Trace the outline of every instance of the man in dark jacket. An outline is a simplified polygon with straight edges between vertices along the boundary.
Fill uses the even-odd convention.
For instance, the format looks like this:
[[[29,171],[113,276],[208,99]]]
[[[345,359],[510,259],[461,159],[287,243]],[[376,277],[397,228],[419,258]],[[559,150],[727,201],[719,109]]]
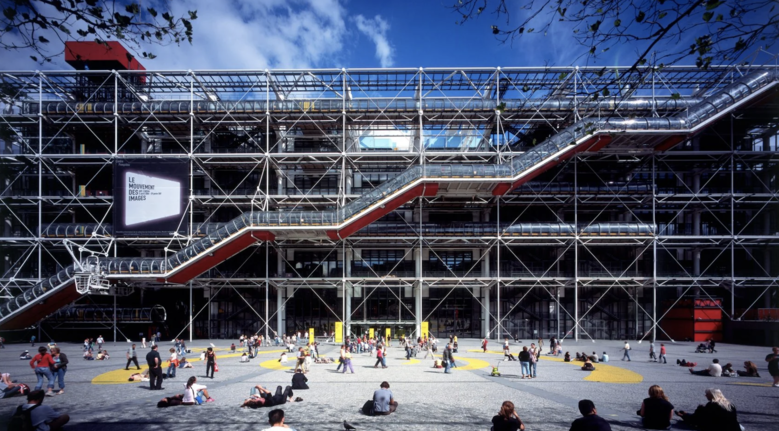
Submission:
[[[150,390],[159,390],[163,389],[161,385],[162,385],[162,379],[161,358],[157,350],[158,346],[155,344],[152,348],[152,350],[147,354],[146,358],[149,368]]]
[[[572,425],[569,431],[611,431],[611,427],[607,421],[597,415],[597,411],[592,400],[579,400],[578,406],[579,410],[583,417],[575,420]]]
[[[450,373],[450,369],[454,360],[452,353],[452,349],[451,344],[448,344],[443,352],[442,357],[443,364],[445,368],[445,373]]]

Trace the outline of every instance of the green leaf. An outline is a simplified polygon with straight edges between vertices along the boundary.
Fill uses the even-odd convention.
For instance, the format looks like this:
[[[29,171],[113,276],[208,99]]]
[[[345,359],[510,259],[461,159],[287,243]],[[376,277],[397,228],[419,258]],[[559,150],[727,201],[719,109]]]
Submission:
[[[173,17],[167,12],[165,12],[164,14],[163,12],[162,18],[169,22],[173,21]]]
[[[590,54],[594,54],[596,50],[596,46],[592,46],[589,51]]]
[[[89,33],[87,31],[80,29],[78,29],[77,32],[81,37],[86,37]]]
[[[708,0],[706,3],[706,10],[709,11],[715,9],[725,2],[724,1],[714,0]]]
[[[151,59],[155,59],[157,56],[152,53],[148,53],[148,58]]]
[[[610,92],[608,88],[604,88],[601,93],[604,97],[608,97],[610,94]]]
[[[566,72],[562,72],[558,77],[559,80],[563,80],[567,78],[568,77],[568,73]]]
[[[31,55],[30,58],[36,62],[38,62],[38,58],[35,56]]]
[[[64,34],[71,35],[71,31],[66,27],[62,25],[60,25],[59,28]]]
[[[197,18],[197,10],[193,11],[188,11],[188,13],[191,21],[192,20],[196,20]]]
[[[523,92],[525,92],[529,91],[530,88],[529,87],[527,84],[525,84],[522,89]]]
[[[670,98],[673,100],[677,100],[681,99],[681,95],[679,93],[675,92],[671,94]]]
[[[621,21],[622,20],[619,19],[615,20],[614,25],[615,27],[619,27],[621,25]]]
[[[158,13],[155,8],[150,7],[146,9],[150,14],[151,16],[156,18],[158,14]]]
[[[591,32],[597,32],[601,23],[601,21],[600,20],[595,22],[589,27]]]
[[[599,77],[602,77],[605,73],[607,69],[606,70],[606,67],[603,68],[597,72],[596,71],[596,75]]]
[[[39,42],[42,43],[49,43],[49,40],[48,40],[42,36],[39,36],[38,39]]]
[[[494,25],[491,26],[492,33],[496,35],[500,33],[500,31],[498,27]]]
[[[641,59],[638,63],[638,64],[643,66],[644,65],[648,62],[647,61],[644,57],[644,59]]]
[[[140,6],[136,3],[131,3],[125,7],[126,12],[127,12],[134,15],[140,13]]]
[[[662,12],[658,15],[658,19],[662,19],[667,16],[667,12]]]
[[[716,22],[721,22],[723,20],[723,16],[722,14],[718,14],[716,18],[715,19]]]
[[[745,41],[741,38],[739,38],[739,39],[736,43],[734,48],[736,51],[740,51],[746,49],[747,45]]]
[[[15,18],[16,14],[16,9],[8,7],[3,9],[3,14],[8,20],[12,20]]]
[[[709,22],[713,16],[714,15],[713,12],[705,12],[703,15],[703,19],[705,22]]]
[[[645,16],[645,12],[641,11],[639,11],[638,15],[637,15],[635,20],[640,23],[641,22],[643,21],[646,15]]]

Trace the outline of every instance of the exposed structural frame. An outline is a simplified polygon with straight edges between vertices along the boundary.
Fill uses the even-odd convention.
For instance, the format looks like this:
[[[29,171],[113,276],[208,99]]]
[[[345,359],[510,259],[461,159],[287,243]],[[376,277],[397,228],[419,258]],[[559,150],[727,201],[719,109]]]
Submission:
[[[268,334],[275,317],[277,332],[286,332],[284,305],[301,289],[312,293],[348,330],[350,321],[371,321],[363,306],[378,289],[388,290],[398,303],[398,322],[411,315],[415,333],[454,292],[464,288],[481,309],[481,334],[498,337],[517,329],[507,324],[524,305],[527,297],[541,291],[565,324],[555,327],[559,336],[590,336],[581,324],[616,290],[635,303],[633,335],[656,337],[662,314],[654,299],[661,286],[706,296],[708,289],[730,285],[729,318],[736,318],[736,285],[763,290],[741,316],[777,287],[770,252],[763,254],[762,275],[737,276],[736,248],[753,258],[755,248],[776,248],[772,233],[744,235],[753,219],[768,212],[776,201],[776,187],[765,175],[775,149],[775,123],[767,123],[761,150],[737,151],[733,126],[725,150],[708,151],[702,138],[756,103],[775,97],[776,68],[649,68],[629,83],[613,79],[621,70],[568,68],[158,72],[90,72],[4,73],[3,123],[10,132],[4,159],[19,166],[16,177],[7,179],[2,204],[8,211],[7,226],[19,228],[20,235],[4,235],[3,242],[17,244],[19,265],[6,270],[2,289],[10,300],[0,311],[3,325],[27,326],[80,296],[71,287],[75,268],[57,260],[53,251],[63,238],[82,244],[81,253],[112,244],[115,258],[105,260],[106,278],[136,284],[177,283],[209,287],[208,302],[196,313],[190,303],[190,324],[223,289],[263,289],[265,310],[257,310],[240,295],[261,323],[256,330]],[[189,203],[178,234],[148,238],[111,236],[111,226],[112,196],[82,196],[57,174],[62,166],[91,166],[94,173],[87,186],[116,160],[162,156],[189,161]],[[352,263],[367,262],[356,254],[365,247],[404,249],[403,261],[414,261],[413,274],[399,276],[370,267],[368,276],[354,276]],[[195,279],[248,247],[254,252],[264,247],[265,277],[235,277],[250,259],[230,271],[222,284],[211,274]],[[289,251],[317,249],[340,264],[319,278],[297,272]],[[630,181],[600,178],[597,165],[621,161],[648,175],[635,191]],[[468,226],[443,230],[428,220],[431,213],[464,209],[482,214]],[[711,277],[700,252],[717,250],[713,263],[730,253],[730,277]],[[693,206],[690,234],[680,234],[676,216],[657,221],[658,206],[680,211]],[[701,232],[701,213],[718,217],[724,204],[731,213],[720,236]],[[740,164],[760,179],[761,193],[737,192],[734,175]],[[730,169],[730,190],[724,193],[703,192],[702,177]],[[633,254],[619,267],[602,261],[597,250],[610,246],[630,248]],[[532,268],[521,248],[558,249],[557,257]],[[465,249],[477,250],[479,256],[456,268],[440,252]],[[683,170],[674,192],[658,190],[658,165],[666,173]],[[217,173],[235,167],[244,175],[233,187],[220,186]],[[14,183],[37,174],[37,193],[14,194]],[[242,142],[223,151],[214,151],[218,135],[227,131]],[[133,248],[163,251],[160,257],[117,258]],[[64,268],[47,280],[42,268],[48,254]],[[438,305],[424,309],[423,300],[432,288],[445,292]],[[73,136],[81,133],[96,151],[77,153]],[[578,296],[582,289],[600,290],[585,311]],[[44,176],[67,191],[66,195],[46,195]],[[547,215],[543,223],[524,221],[524,207]],[[677,271],[658,268],[658,253],[678,262]],[[320,292],[339,290],[340,307],[329,304]],[[695,174],[683,167],[685,157],[707,167]],[[581,178],[604,187],[589,194],[577,184]],[[652,308],[646,311],[638,294],[652,288]],[[618,96],[593,101],[591,94],[606,87]],[[36,277],[15,277],[37,258]],[[243,213],[230,221],[218,219],[224,207]],[[559,177],[573,177],[571,189],[552,192],[560,182]],[[698,149],[664,152],[684,142],[697,142]],[[424,261],[444,263],[443,274],[423,268]],[[60,140],[71,140],[71,151],[51,153]],[[597,269],[582,275],[581,254]],[[559,299],[568,288],[574,296],[573,308]],[[558,268],[574,254],[572,273]],[[736,211],[753,218],[738,228]],[[318,179],[301,188],[297,179],[311,175]],[[268,314],[272,289],[276,295],[276,313]],[[331,188],[319,186],[329,176],[337,177]],[[370,177],[388,173],[374,188]],[[81,219],[63,223],[70,210]],[[637,267],[643,261],[651,261],[651,272]],[[519,273],[504,273],[507,260]],[[615,219],[613,204],[626,209]],[[209,183],[202,194],[195,182]],[[354,305],[365,314],[355,320]],[[391,219],[396,228],[381,232]],[[36,214],[38,229],[29,225]],[[369,185],[356,187],[358,177]],[[679,256],[692,251],[692,260]]]

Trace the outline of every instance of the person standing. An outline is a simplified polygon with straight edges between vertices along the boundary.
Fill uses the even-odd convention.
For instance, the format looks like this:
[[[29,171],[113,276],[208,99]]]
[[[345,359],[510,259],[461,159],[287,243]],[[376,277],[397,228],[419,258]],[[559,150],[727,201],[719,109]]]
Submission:
[[[39,353],[34,356],[29,363],[36,375],[37,379],[37,383],[34,390],[41,390],[43,385],[43,377],[47,377],[47,389],[46,396],[53,396],[54,378],[51,369],[54,365],[54,361],[52,357],[47,351],[46,347],[40,346],[38,350]]]
[[[139,371],[140,367],[137,359],[136,344],[132,344],[131,348],[129,349],[126,355],[127,359],[127,362],[125,370],[129,370],[129,366],[132,361],[136,366]]]
[[[178,366],[178,359],[176,351],[173,347],[169,349],[170,354],[169,361],[169,365],[167,371],[167,378],[176,378],[176,369]]]
[[[611,431],[611,427],[607,421],[597,415],[597,410],[593,402],[590,400],[579,400],[578,406],[579,410],[583,417],[573,421],[570,431]]]
[[[444,351],[443,350],[442,356],[443,364],[445,369],[445,373],[450,373],[450,369],[453,361],[454,361],[453,354],[452,356],[451,344],[447,344]]]
[[[347,366],[353,375],[354,371],[351,362],[351,354],[348,349],[345,349],[343,355],[344,360],[343,369],[342,373],[346,373]]]
[[[530,370],[533,378],[537,378],[537,364],[540,357],[541,352],[540,347],[536,347],[534,343],[531,343],[531,347],[530,347],[529,351],[531,355],[530,360]]]
[[[296,355],[297,361],[294,371],[296,371],[299,369],[304,372],[305,353],[304,355],[303,348],[299,347]]]
[[[31,337],[31,347],[34,347],[36,339],[36,337],[37,336],[33,335]]]
[[[212,379],[214,378],[215,364],[216,364],[215,359],[216,355],[212,347],[208,347],[205,354],[206,366],[206,377],[209,377],[209,371],[210,373],[210,378]]]
[[[99,335],[97,339],[98,348],[97,349],[98,351],[102,351],[102,346],[104,342],[102,335]]]
[[[482,342],[481,346],[483,350],[483,353],[485,353],[487,352],[488,340],[485,336]]]
[[[550,354],[555,355],[556,355],[556,337],[551,337],[550,340]]]
[[[149,368],[150,390],[162,390],[162,379],[161,358],[157,350],[159,346],[154,345],[146,356],[146,360]]]
[[[649,353],[649,361],[657,362],[657,358],[655,354],[655,345],[653,339],[651,342],[650,340]]]
[[[664,343],[661,343],[660,346],[660,355],[658,361],[664,364],[667,364],[666,353],[666,349]]]
[[[626,341],[624,342],[624,346],[623,348],[624,352],[622,360],[623,362],[627,357],[627,361],[631,361],[631,359],[629,353],[629,352],[631,349],[629,344],[628,341]]]
[[[779,347],[772,347],[772,353],[768,354],[765,359],[768,363],[768,367],[769,373],[773,379],[773,387],[779,387]]]
[[[61,352],[59,347],[53,347],[51,351],[53,355],[54,365],[52,369],[52,373],[58,377],[58,381],[59,391],[55,394],[60,395],[64,394],[65,383],[64,382],[64,377],[67,370],[68,360],[67,356]]]
[[[70,418],[67,414],[60,414],[51,407],[42,405],[45,393],[41,390],[36,390],[30,392],[27,396],[27,403],[17,407],[22,411],[29,411],[32,428],[35,430],[47,430],[56,431],[62,429],[63,426],[68,423]]]
[[[528,346],[523,346],[522,351],[519,352],[519,358],[521,369],[522,379],[528,378],[532,378],[530,367],[530,360],[531,354],[528,350]]]

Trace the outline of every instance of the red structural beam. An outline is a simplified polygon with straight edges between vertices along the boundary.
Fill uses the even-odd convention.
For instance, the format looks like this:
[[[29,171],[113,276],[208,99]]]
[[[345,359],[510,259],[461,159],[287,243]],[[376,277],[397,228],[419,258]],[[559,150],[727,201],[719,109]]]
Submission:
[[[572,148],[559,155],[558,157],[542,162],[539,167],[534,170],[513,183],[500,183],[496,185],[492,192],[493,196],[501,196],[515,189],[525,183],[531,180],[567,159],[580,152],[597,152],[611,142],[612,138],[608,135],[604,135],[595,137],[577,146],[572,146]]]
[[[328,237],[333,240],[344,239],[406,203],[415,198],[423,196],[428,197],[432,197],[436,195],[440,185],[436,183],[422,183],[410,189],[380,206],[359,217],[359,218],[344,228],[337,231],[327,231]]]
[[[162,282],[182,284],[185,283],[233,256],[257,241],[273,241],[276,237],[270,232],[246,232],[232,239],[226,239],[228,243],[220,247],[196,257],[196,261],[185,267],[168,278],[157,279]]]
[[[67,63],[76,69],[81,70],[146,70],[144,66],[120,43],[115,41],[102,43],[69,41],[65,43],[65,59]]]
[[[59,289],[44,299],[40,300],[35,299],[35,304],[21,312],[15,314],[8,320],[2,324],[2,329],[6,330],[23,329],[35,325],[38,321],[62,308],[64,306],[74,301],[82,296],[75,288],[75,282],[70,284]]]

